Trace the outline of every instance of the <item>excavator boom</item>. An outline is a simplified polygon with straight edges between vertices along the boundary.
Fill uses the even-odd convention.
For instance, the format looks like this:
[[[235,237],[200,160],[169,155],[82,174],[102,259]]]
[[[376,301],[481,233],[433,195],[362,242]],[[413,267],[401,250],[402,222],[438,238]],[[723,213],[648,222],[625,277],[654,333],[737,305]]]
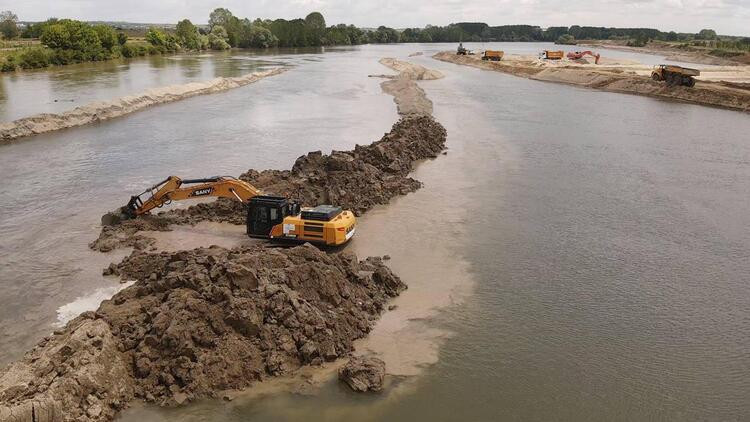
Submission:
[[[159,208],[175,200],[182,200],[207,196],[222,197],[237,200],[244,203],[261,193],[257,188],[244,181],[227,176],[199,179],[183,180],[176,176],[171,176],[138,195],[132,196],[126,207],[128,212],[133,217],[147,213],[155,208]],[[144,202],[143,197],[147,194],[151,194]]]

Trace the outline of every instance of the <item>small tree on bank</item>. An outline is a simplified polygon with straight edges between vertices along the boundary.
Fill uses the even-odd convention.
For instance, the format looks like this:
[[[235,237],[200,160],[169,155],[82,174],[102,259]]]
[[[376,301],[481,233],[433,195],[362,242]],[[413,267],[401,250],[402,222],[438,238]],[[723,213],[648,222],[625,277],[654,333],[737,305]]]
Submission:
[[[4,38],[9,39],[13,39],[19,36],[20,31],[19,31],[17,23],[18,23],[18,17],[13,12],[9,11],[0,12],[0,33]]]

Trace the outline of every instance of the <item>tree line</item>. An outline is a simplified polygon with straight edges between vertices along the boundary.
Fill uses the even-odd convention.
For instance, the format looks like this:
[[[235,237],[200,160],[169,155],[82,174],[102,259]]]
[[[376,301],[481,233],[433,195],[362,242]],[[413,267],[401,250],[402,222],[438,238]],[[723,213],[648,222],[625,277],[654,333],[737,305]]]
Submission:
[[[531,41],[555,42],[574,45],[578,39],[599,40],[619,39],[628,40],[628,45],[641,46],[652,40],[679,41],[716,49],[750,51],[750,38],[720,37],[713,30],[705,29],[696,34],[665,32],[649,28],[615,28],[580,26],[542,28],[531,25],[513,25],[493,26],[479,22],[464,22],[441,26],[428,25],[424,28],[407,28],[402,30],[381,26],[373,30],[366,30],[343,24],[328,26],[322,13],[312,12],[304,18],[270,20],[239,18],[226,8],[217,8],[210,13],[207,26],[194,25],[189,19],[180,20],[173,29],[150,27],[141,40],[131,40],[125,33],[107,25],[93,25],[76,20],[52,18],[44,22],[28,24],[21,31],[18,26],[18,17],[10,11],[0,12],[0,34],[4,39],[25,38],[38,39],[41,45],[12,51],[0,57],[0,71],[11,71],[17,68],[34,68],[88,61],[96,61],[122,57],[133,57],[183,51],[222,50],[233,48],[311,47],[337,45],[355,45],[371,43],[481,42],[502,41],[518,42]]]

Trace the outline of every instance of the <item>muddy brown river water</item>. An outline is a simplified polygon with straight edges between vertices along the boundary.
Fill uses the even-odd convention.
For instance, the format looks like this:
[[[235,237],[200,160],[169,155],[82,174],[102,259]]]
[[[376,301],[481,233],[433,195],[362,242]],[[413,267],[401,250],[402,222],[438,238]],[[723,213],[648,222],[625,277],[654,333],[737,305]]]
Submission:
[[[421,164],[414,174],[426,187],[363,216],[352,250],[361,255],[390,254],[392,267],[410,287],[358,349],[383,355],[393,376],[386,394],[357,397],[330,379],[309,394],[277,392],[243,395],[230,402],[204,401],[176,411],[137,406],[121,416],[124,421],[276,420],[744,420],[750,413],[750,148],[748,114],[538,82],[434,61],[429,54],[446,46],[400,45],[257,57],[248,55],[197,58],[209,72],[227,62],[293,65],[287,73],[218,95],[197,97],[96,125],[40,136],[0,147],[0,239],[0,363],[16,358],[65,315],[108,296],[119,285],[100,276],[101,268],[119,256],[89,252],[85,244],[96,236],[98,217],[142,187],[168,174],[195,176],[239,173],[248,168],[287,168],[297,156],[314,149],[343,149],[378,139],[396,119],[394,104],[366,74],[388,73],[376,60],[387,55],[404,59],[417,50],[426,55],[407,59],[444,72],[446,78],[420,83],[435,104],[435,116],[448,130],[448,155]],[[240,229],[205,225],[185,234],[185,246],[204,236],[213,243],[245,241]],[[161,238],[164,245],[183,242],[176,232]],[[502,45],[505,50],[542,48],[532,44]]]

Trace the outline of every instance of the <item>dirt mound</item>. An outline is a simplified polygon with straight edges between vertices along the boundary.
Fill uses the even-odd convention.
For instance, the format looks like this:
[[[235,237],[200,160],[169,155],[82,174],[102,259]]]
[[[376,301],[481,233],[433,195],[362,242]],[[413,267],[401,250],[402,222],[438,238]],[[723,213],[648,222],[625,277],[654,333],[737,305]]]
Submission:
[[[359,215],[376,205],[388,203],[393,197],[413,192],[421,187],[421,182],[407,176],[417,161],[435,157],[445,148],[446,134],[445,128],[429,116],[401,118],[381,140],[365,146],[357,146],[351,151],[334,151],[328,156],[317,150],[297,159],[291,170],[250,170],[239,177],[265,192],[288,197],[298,201],[305,206],[324,204],[337,204]],[[152,244],[151,240],[136,233],[146,230],[168,230],[169,224],[194,224],[200,221],[213,221],[245,224],[246,212],[244,205],[236,201],[221,199],[213,202],[197,204],[188,208],[172,210],[153,216],[125,221],[117,225],[103,227],[98,239],[90,244],[90,248],[101,251],[109,251],[118,247],[134,247],[138,249],[146,249]]]
[[[159,104],[176,101],[194,96],[219,92],[249,84],[264,78],[282,73],[287,69],[277,68],[269,71],[254,73],[238,77],[218,78],[203,82],[196,82],[179,85],[175,85],[152,89],[145,92],[108,101],[94,102],[60,114],[52,114],[46,113],[20,119],[7,123],[0,124],[0,144],[22,137],[93,123],[132,113],[147,107]]]
[[[27,353],[23,359],[0,372],[0,415],[6,420],[69,421],[108,421],[133,398],[170,405],[215,395],[222,390],[241,388],[268,377],[287,373],[307,364],[316,364],[344,356],[352,350],[352,342],[368,333],[389,299],[405,289],[405,285],[377,257],[360,261],[352,254],[327,254],[309,245],[286,249],[271,249],[258,246],[230,250],[216,247],[171,253],[149,254],[137,251],[109,271],[137,282],[103,303],[97,311],[83,314]]]
[[[385,374],[385,363],[380,359],[373,357],[353,357],[344,367],[340,368],[338,375],[340,380],[348,385],[353,390],[357,392],[378,391],[382,391]]]

